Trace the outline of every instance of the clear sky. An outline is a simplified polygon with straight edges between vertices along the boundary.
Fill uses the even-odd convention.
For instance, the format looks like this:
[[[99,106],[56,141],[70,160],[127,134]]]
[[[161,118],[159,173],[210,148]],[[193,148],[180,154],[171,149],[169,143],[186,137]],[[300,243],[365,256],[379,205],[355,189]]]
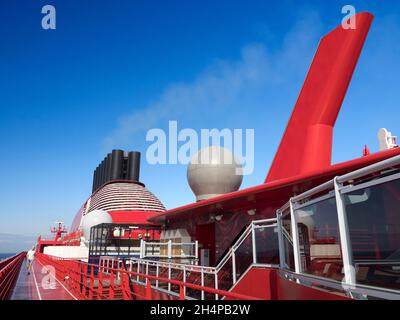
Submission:
[[[2,0],[0,4],[0,134],[2,138],[0,153],[1,190],[0,233],[34,236],[47,233],[55,220],[63,220],[69,225],[78,209],[90,194],[93,170],[108,151],[115,147],[144,152],[149,145],[145,140],[146,131],[155,127],[166,128],[169,120],[178,120],[178,128],[233,128],[255,128],[255,169],[253,174],[245,177],[242,188],[259,184],[263,182],[321,36],[340,24],[342,17],[341,8],[347,1],[186,0],[104,0],[100,1],[76,0]],[[375,20],[335,128],[333,162],[340,162],[360,156],[364,143],[377,152],[376,131],[382,126],[400,135],[399,117],[400,31],[400,3],[396,0],[354,1],[350,2],[358,11],[369,11],[375,15]],[[150,166],[143,157],[141,179],[169,209],[191,202],[195,199],[186,182],[186,167],[182,165]],[[41,7],[47,4],[55,5],[57,15],[57,30],[41,29]],[[0,251],[17,250],[0,235]]]

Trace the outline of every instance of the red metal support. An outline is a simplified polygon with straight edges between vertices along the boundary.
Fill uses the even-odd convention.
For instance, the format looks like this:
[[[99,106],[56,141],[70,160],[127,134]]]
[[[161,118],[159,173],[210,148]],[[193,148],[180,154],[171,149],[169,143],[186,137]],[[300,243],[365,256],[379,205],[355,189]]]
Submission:
[[[185,300],[185,291],[183,286],[181,284],[180,287],[180,291],[179,300]]]
[[[152,294],[151,283],[149,279],[146,279],[146,298],[147,300],[151,300],[152,298]]]
[[[158,276],[153,276],[146,274],[125,270],[121,265],[121,268],[115,268],[84,263],[78,260],[70,259],[64,259],[48,256],[37,252],[37,259],[49,265],[53,265],[57,273],[64,268],[66,276],[70,277],[70,281],[66,283],[67,287],[72,291],[83,283],[80,277],[87,277],[88,275],[83,273],[83,265],[93,268],[98,268],[98,274],[93,273],[94,281],[98,279],[97,292],[97,299],[108,299],[112,300],[122,298],[129,299],[135,298],[153,299],[153,289],[151,286],[151,280],[159,281],[161,283],[165,283],[180,287],[180,293],[179,298],[185,299],[185,288],[212,294],[232,299],[249,300],[257,300],[258,298],[241,294],[226,291],[177,280],[173,280]],[[137,277],[145,279],[144,290],[144,297],[139,293],[131,291],[129,284],[130,279]],[[109,284],[108,291],[104,293],[104,282],[106,279]],[[116,274],[119,274],[120,285],[117,287],[115,279]],[[105,277],[105,274],[110,275],[109,277]],[[123,291],[121,296],[119,290]],[[123,283],[127,280],[127,284]],[[81,298],[82,296],[77,295]]]
[[[331,165],[331,159],[333,135],[333,129],[358,60],[373,19],[371,14],[363,12],[357,14],[357,29],[344,29],[341,25],[321,39],[320,43],[282,139],[279,146],[265,182],[269,182],[307,173],[317,170],[321,170]]]
[[[109,298],[110,300],[114,300],[115,292],[115,285],[114,280],[115,282],[114,270],[110,270],[110,276],[109,293]]]
[[[89,300],[92,300],[93,298],[94,279],[94,268],[92,267],[90,267],[90,278],[89,295]]]
[[[103,268],[100,267],[99,269],[98,276],[98,282],[97,299],[100,300],[101,300],[103,296]]]

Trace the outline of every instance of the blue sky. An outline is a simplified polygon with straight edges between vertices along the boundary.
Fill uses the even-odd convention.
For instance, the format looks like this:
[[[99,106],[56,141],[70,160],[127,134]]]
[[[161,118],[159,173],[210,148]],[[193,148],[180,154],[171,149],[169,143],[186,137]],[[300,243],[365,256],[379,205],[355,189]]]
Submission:
[[[0,3],[0,132],[2,139],[0,151],[1,189],[0,233],[29,235],[46,234],[55,220],[63,220],[69,225],[78,209],[90,194],[93,170],[109,149],[116,147],[144,152],[150,144],[144,140],[147,130],[156,127],[166,129],[170,120],[177,120],[179,128],[255,128],[255,169],[253,174],[245,177],[242,187],[249,187],[263,182],[317,46],[319,38],[341,22],[343,1],[296,1],[160,0],[120,0],[116,1],[52,0],[41,1],[5,0]],[[335,128],[333,162],[340,162],[360,156],[365,143],[375,152],[378,147],[376,134],[380,126],[400,135],[398,79],[400,72],[400,5],[398,1],[350,1],[357,11],[371,11],[376,17]],[[141,179],[169,208],[192,202],[194,197],[186,181],[186,167],[181,165],[152,166],[143,161]],[[57,12],[57,30],[46,31],[41,28],[41,7],[46,4],[55,5]],[[0,236],[0,252],[12,248],[2,241]]]

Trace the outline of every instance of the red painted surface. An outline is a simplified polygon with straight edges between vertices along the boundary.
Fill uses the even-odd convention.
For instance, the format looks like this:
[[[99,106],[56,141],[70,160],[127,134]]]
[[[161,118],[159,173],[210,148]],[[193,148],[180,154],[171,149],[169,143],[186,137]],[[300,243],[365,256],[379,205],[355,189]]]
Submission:
[[[23,252],[19,254],[8,258],[0,262],[0,300],[5,300],[9,299],[15,284],[23,260],[25,256],[26,252]]]
[[[255,296],[267,300],[349,300],[351,299],[338,295],[329,293],[302,285],[300,285],[295,282],[284,279],[278,275],[276,269],[260,268],[253,267],[255,268],[250,269],[237,284],[232,291],[233,292],[246,295]]]
[[[198,241],[199,245],[199,253],[201,249],[208,249],[209,251],[209,266],[213,266],[215,262],[215,223],[208,223],[206,224],[200,224],[196,225],[196,240]]]
[[[276,274],[275,270],[271,269],[263,268],[253,268],[244,275],[232,290],[232,292],[254,296],[267,300],[271,300],[275,298]]]
[[[148,220],[149,219],[154,216],[159,214],[159,212],[141,211],[134,211],[130,210],[132,211],[112,211],[108,213],[112,216],[113,223],[119,224],[117,223],[124,224],[145,224],[150,225],[153,223],[149,223]]]
[[[356,29],[344,29],[340,26],[322,38],[298,99],[265,182],[277,180],[328,167],[331,163],[333,128],[351,79],[373,19],[372,15],[368,13],[359,13],[356,17],[357,25]]]
[[[351,300],[349,298],[335,294],[333,294],[295,283],[297,282],[289,281],[284,279],[278,275],[276,275],[276,299],[281,300]]]

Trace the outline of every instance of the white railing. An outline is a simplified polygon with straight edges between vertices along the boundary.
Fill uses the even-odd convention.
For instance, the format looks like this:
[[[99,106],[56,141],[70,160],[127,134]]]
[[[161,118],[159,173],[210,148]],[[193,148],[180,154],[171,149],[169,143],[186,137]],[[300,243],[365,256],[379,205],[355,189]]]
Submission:
[[[277,226],[276,219],[267,219],[263,220],[253,221],[244,231],[237,241],[232,246],[229,251],[215,267],[202,266],[190,264],[177,263],[168,261],[159,261],[144,259],[138,259],[132,258],[126,261],[127,268],[131,271],[143,274],[166,278],[169,280],[179,280],[185,282],[197,284],[223,290],[228,290],[232,288],[251,266],[278,267],[280,262],[272,263],[265,263],[258,257],[258,253],[263,252],[260,246],[264,244],[257,240],[257,234],[267,229],[277,233]],[[174,289],[170,283],[162,283],[159,280],[152,282],[152,287],[161,291],[165,291],[170,294],[176,295],[179,293],[178,288]],[[202,290],[199,297],[195,292],[187,292],[185,287],[185,297],[205,300],[207,294]],[[140,278],[140,276],[134,276],[131,280],[140,284],[145,285],[145,280]],[[220,298],[215,293],[214,297],[217,301]],[[280,255],[276,246],[276,254]],[[247,261],[242,260],[247,257]]]
[[[104,269],[102,269],[104,274],[110,274],[110,268],[113,269],[123,270],[123,261],[121,260],[117,257],[103,256],[105,257],[100,257],[100,260],[99,265]],[[120,273],[118,272],[117,271],[116,276],[117,280],[121,279],[120,278]]]

